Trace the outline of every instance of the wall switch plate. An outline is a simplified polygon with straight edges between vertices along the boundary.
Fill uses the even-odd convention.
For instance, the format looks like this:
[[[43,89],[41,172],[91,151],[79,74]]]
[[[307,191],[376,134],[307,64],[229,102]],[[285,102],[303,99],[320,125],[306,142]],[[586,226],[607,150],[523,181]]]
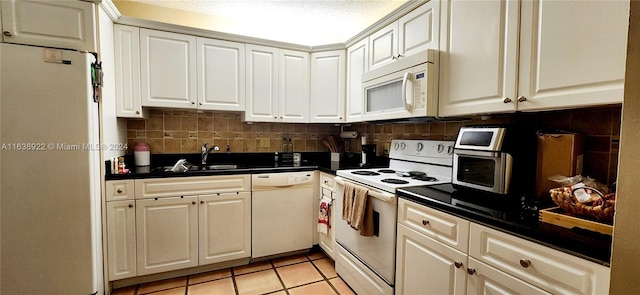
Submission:
[[[260,147],[267,148],[271,147],[270,146],[270,139],[268,138],[260,138]]]

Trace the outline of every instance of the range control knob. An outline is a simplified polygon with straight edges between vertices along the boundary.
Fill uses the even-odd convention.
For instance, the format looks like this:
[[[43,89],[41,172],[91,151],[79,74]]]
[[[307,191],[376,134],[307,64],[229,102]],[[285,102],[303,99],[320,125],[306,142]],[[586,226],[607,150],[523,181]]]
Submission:
[[[394,146],[394,150],[398,150],[400,146],[400,144],[399,143],[395,143]]]
[[[449,145],[447,148],[447,153],[448,155],[452,155],[453,154],[453,150],[454,150],[453,146]]]
[[[442,144],[438,144],[436,148],[436,149],[438,153],[442,153],[444,150],[444,145]]]
[[[406,143],[402,142],[400,145],[400,149],[403,150],[406,148]]]
[[[418,152],[422,151],[424,147],[423,143],[417,143],[417,147],[416,148]]]

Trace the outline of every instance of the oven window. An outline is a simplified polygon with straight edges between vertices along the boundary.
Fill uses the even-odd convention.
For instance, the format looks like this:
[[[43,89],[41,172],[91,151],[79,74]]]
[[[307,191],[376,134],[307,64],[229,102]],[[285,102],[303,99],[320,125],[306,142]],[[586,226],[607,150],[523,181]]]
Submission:
[[[495,181],[495,167],[496,163],[493,159],[489,159],[466,157],[459,157],[458,160],[457,179],[462,182],[483,186],[488,187],[494,187]]]

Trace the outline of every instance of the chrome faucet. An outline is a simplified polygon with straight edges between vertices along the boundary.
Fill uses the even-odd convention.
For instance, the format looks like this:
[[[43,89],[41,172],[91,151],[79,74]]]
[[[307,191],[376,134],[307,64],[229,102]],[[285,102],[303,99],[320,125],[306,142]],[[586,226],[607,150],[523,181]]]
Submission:
[[[207,144],[209,143],[204,143],[201,149],[202,160],[201,164],[204,166],[207,165],[207,159],[211,151],[216,151],[220,150],[219,146],[218,145],[214,145],[214,146],[208,149],[207,148]]]

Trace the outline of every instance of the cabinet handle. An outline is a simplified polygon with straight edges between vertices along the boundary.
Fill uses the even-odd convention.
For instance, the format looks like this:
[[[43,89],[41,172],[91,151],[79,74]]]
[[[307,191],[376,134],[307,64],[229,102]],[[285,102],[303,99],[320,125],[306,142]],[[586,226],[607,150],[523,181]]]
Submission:
[[[200,203],[200,204],[204,204],[205,202],[201,200]]]
[[[469,275],[473,275],[477,272],[476,271],[475,269],[467,268],[467,272]]]
[[[5,36],[10,37],[13,35],[8,31],[4,31],[3,34]]]
[[[119,194],[123,193],[123,190],[119,188],[119,189],[116,190],[117,194]]]
[[[136,111],[136,114],[140,114],[140,111]]]
[[[401,55],[403,54],[398,54],[397,57],[397,59],[399,59],[405,56]]]
[[[457,262],[457,260],[454,264],[456,268],[460,268],[464,265],[463,264],[462,262]]]
[[[133,208],[135,206],[133,204],[129,204],[128,206],[129,208]]]
[[[196,203],[196,201],[192,201],[192,204],[195,205]]]
[[[201,102],[199,102],[199,105],[203,105],[203,103]]]
[[[505,97],[507,98],[504,98],[503,103],[511,103],[512,101],[509,97]]]
[[[527,259],[521,259],[519,262],[522,267],[527,268],[531,265],[531,261]]]
[[[277,116],[274,116],[274,119],[277,119]]]
[[[528,99],[524,96],[519,96],[517,100],[519,102],[523,102],[527,100]]]
[[[426,226],[427,224],[428,226],[430,222],[427,220],[422,220],[422,224]]]
[[[191,104],[195,104],[195,102],[193,101],[191,101]]]

